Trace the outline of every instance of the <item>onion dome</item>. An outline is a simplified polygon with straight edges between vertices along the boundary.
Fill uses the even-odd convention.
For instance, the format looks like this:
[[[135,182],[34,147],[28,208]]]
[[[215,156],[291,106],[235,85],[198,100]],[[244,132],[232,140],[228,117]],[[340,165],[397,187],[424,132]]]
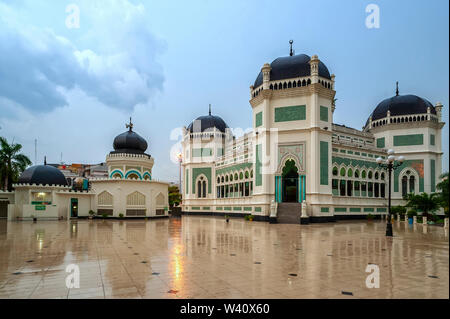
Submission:
[[[215,116],[211,115],[211,108],[210,106],[209,113],[207,116],[201,116],[196,119],[190,123],[187,129],[190,133],[198,133],[206,131],[211,131],[215,128],[220,131],[220,132],[225,133],[228,126],[222,118],[218,116]]]
[[[309,76],[311,75],[311,67],[309,63],[311,59],[308,55],[304,54],[293,55],[284,57],[280,57],[276,59],[270,64],[271,68],[270,75],[270,81],[274,81],[293,78]],[[324,63],[320,61],[319,64],[319,76],[331,80],[331,77],[328,69]],[[261,70],[254,83],[255,88],[259,86],[263,83],[263,75]]]
[[[57,168],[49,165],[35,165],[25,170],[20,176],[17,183],[26,184],[31,184],[54,185],[67,186],[67,181],[65,177],[61,171]]]
[[[398,83],[397,81],[396,95],[390,98],[385,99],[379,103],[371,115],[373,121],[387,117],[388,110],[390,112],[390,116],[408,115],[423,114],[427,113],[429,107],[432,114],[436,114],[436,110],[434,106],[427,100],[421,97],[414,95],[399,95],[398,87]]]
[[[114,150],[110,153],[123,153],[140,154],[144,154],[147,149],[148,145],[145,139],[138,134],[132,131],[133,125],[130,117],[130,123],[125,125],[129,130],[115,137],[113,144]]]

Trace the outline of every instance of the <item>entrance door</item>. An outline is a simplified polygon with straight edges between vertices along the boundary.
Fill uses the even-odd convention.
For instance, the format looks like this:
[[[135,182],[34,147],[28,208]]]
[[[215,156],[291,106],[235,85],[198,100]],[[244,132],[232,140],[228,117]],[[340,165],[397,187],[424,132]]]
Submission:
[[[282,202],[298,202],[298,170],[295,164],[294,160],[287,160],[283,169],[282,174]]]
[[[78,199],[76,198],[72,198],[71,201],[71,217],[78,217]]]

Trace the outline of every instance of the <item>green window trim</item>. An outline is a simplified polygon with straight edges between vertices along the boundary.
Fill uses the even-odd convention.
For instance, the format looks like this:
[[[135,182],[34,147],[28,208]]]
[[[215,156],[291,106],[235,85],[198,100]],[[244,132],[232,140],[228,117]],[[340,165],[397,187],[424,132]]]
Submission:
[[[431,192],[435,192],[436,190],[436,174],[435,165],[435,161],[434,159],[430,159],[430,172]]]
[[[211,172],[211,168],[207,167],[205,168],[192,168],[192,194],[196,194],[196,187],[195,183],[198,176],[202,174],[206,176],[207,181],[208,185],[208,192],[210,195],[212,187]]]
[[[328,142],[320,141],[320,185],[328,185],[328,172],[329,168],[328,161]]]
[[[263,114],[262,110],[261,112],[258,112],[255,116],[255,127],[257,127],[262,126],[263,122],[263,117],[262,119]]]
[[[212,156],[213,152],[211,148],[195,148],[193,149],[192,150],[192,157],[205,157]]]
[[[328,107],[322,106],[320,106],[320,120],[326,122],[328,122]]]
[[[321,207],[321,212],[324,213],[328,213],[329,211],[329,207]]]
[[[233,211],[241,211],[242,209],[242,207],[235,207],[237,206],[233,207]]]
[[[412,134],[410,135],[398,135],[393,137],[393,145],[396,146],[408,146],[419,145],[423,145],[423,134]]]
[[[374,212],[374,208],[366,207],[364,208],[364,212]]]
[[[256,144],[256,153],[255,172],[255,186],[261,186],[262,184],[262,174],[261,169],[262,171],[262,165],[261,161],[262,157],[262,144],[258,144],[257,146]]]
[[[435,143],[435,135],[434,134],[430,134],[430,145],[433,145],[434,147]]]
[[[252,209],[252,207],[244,207],[244,211],[251,211]]]
[[[306,105],[300,105],[296,106],[292,106],[278,107],[274,109],[274,121],[277,122],[297,121],[298,120],[306,120]]]
[[[262,210],[262,208],[260,207],[255,207],[254,210],[256,212],[261,212]]]
[[[335,207],[334,210],[336,212],[347,212],[347,208],[343,207]]]
[[[351,212],[361,212],[361,208],[357,207],[353,207],[348,210]]]
[[[377,148],[385,148],[385,138],[383,137],[381,138],[377,138],[376,143]]]
[[[383,207],[379,208],[381,207],[377,208],[377,212],[387,212],[387,208]]]

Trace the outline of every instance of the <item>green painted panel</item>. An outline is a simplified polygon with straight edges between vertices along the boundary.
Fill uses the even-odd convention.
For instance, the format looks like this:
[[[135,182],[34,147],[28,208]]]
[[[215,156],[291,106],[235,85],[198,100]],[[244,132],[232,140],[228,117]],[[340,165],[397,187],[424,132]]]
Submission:
[[[262,208],[260,207],[256,207],[254,208],[255,212],[261,212],[262,210]]]
[[[351,166],[354,167],[358,166],[361,168],[365,167],[366,168],[377,168],[378,166],[376,162],[374,161],[368,161],[356,159],[345,158],[343,157],[333,156],[332,159],[333,163],[340,165],[343,164],[347,166]]]
[[[261,111],[262,112],[258,112],[255,116],[255,127],[257,127],[262,126],[263,122],[263,117],[262,119],[263,112]]]
[[[227,206],[223,208],[225,209],[223,210],[230,211],[231,211],[232,208],[228,206]]]
[[[210,207],[202,207],[203,210],[210,210]]]
[[[435,145],[435,135],[434,134],[430,134],[430,145]]]
[[[344,153],[345,155],[346,151],[347,150],[340,150],[340,153]]]
[[[252,207],[244,207],[244,211],[251,211],[252,209]]]
[[[291,106],[281,107],[275,108],[275,117],[274,115],[275,122],[284,122],[288,121],[305,120],[306,118],[306,107],[305,105],[301,105],[299,106]]]
[[[235,206],[234,208],[233,206],[233,211],[241,211],[242,209],[242,207],[239,207]]]
[[[364,212],[374,212],[374,208],[365,207],[364,210]]]
[[[363,153],[365,152],[361,153],[361,156],[363,156],[367,157],[367,153]]]
[[[223,207],[216,207],[216,210],[221,210],[219,211],[223,210]]]
[[[356,152],[353,154],[357,155],[360,155],[360,152]]]
[[[333,152],[337,152],[340,151],[336,148],[333,148],[332,150]]]
[[[431,181],[431,192],[435,192],[436,188],[436,181],[435,177],[436,173],[435,168],[435,161],[436,160],[432,159],[430,161],[431,178],[430,183]]]
[[[361,212],[361,208],[352,207],[348,210],[351,212]]]
[[[387,212],[387,208],[377,208],[377,212]]]
[[[323,121],[328,122],[328,107],[322,106],[320,106],[320,120]]]
[[[200,210],[200,207],[192,207],[192,210]]]
[[[321,212],[326,213],[330,212],[329,211],[329,207],[321,207]]]
[[[200,174],[204,174],[206,177],[208,181],[208,193],[211,193],[212,182],[211,177],[211,168],[207,167],[208,168],[193,168],[192,171],[192,193],[195,194],[196,190],[196,188],[195,181]]]
[[[385,146],[385,138],[383,137],[381,138],[377,138],[376,141],[377,148],[384,148]]]
[[[328,142],[320,141],[320,184],[323,185],[328,185],[328,171],[329,167],[328,160]]]
[[[346,212],[347,210],[347,208],[343,207],[335,207],[334,211],[337,212]]]
[[[223,156],[224,154],[224,149],[222,148],[217,148],[217,156]]]
[[[423,145],[423,134],[412,134],[410,135],[398,135],[393,137],[393,142],[394,146],[404,146],[419,145]]]
[[[262,184],[262,165],[261,161],[262,157],[262,146],[263,145],[260,144],[256,145],[256,154],[255,173],[255,186],[261,186]]]
[[[196,148],[192,149],[192,156],[195,157],[204,157],[211,156],[213,153],[211,148]]]
[[[348,154],[353,154],[353,151],[348,150],[347,153]]]

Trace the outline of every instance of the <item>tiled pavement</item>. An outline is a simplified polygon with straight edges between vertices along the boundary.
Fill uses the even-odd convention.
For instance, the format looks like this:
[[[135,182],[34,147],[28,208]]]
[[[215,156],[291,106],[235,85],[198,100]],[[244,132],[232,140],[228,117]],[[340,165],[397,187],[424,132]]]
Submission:
[[[400,221],[394,224],[394,238],[385,238],[385,223],[358,221],[303,225],[285,225],[233,219],[227,224],[223,218],[185,216],[177,219],[108,221],[96,220],[17,222],[0,221],[0,298],[241,298],[449,298],[449,250],[448,231],[437,226],[408,225]],[[77,264],[80,270],[80,288],[66,288],[66,267],[70,264]],[[366,288],[366,268],[368,264],[378,265],[380,274],[380,288]]]

